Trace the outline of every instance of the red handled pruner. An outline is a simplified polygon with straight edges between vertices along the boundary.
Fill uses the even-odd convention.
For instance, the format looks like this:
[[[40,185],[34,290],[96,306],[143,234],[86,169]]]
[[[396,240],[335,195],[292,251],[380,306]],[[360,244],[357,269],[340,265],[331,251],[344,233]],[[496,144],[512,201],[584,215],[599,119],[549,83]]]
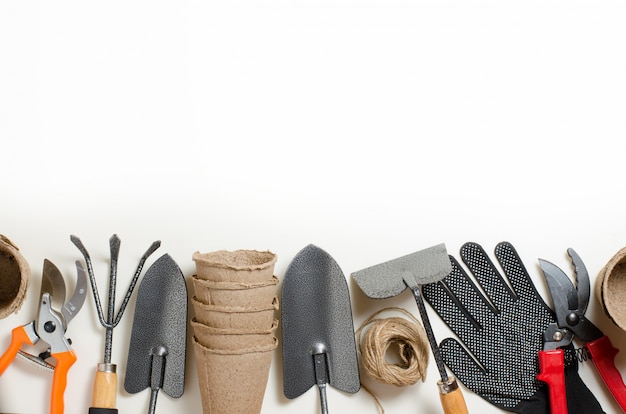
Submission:
[[[24,325],[14,328],[12,332],[12,339],[8,349],[0,359],[0,376],[4,372],[18,354],[54,371],[50,403],[50,414],[62,414],[64,410],[64,393],[67,383],[67,373],[76,360],[70,341],[65,335],[68,324],[83,306],[87,291],[87,278],[84,270],[80,262],[76,262],[77,270],[77,283],[73,294],[69,301],[65,302],[65,283],[59,270],[53,263],[46,259],[44,265],[38,314],[36,319]],[[48,345],[47,350],[36,356],[21,350],[25,344],[34,345],[41,341]],[[46,361],[54,359],[53,364]]]
[[[590,293],[589,275],[583,262],[574,250],[570,248],[568,252],[575,269],[576,277],[576,287],[562,270],[550,262],[538,259],[551,295],[557,322],[549,325],[544,334],[544,349],[539,352],[539,362],[540,372],[537,378],[548,384],[551,409],[551,414],[567,414],[567,406],[564,373],[564,352],[562,347],[570,344],[575,336],[582,341],[604,382],[611,393],[624,412],[626,412],[626,387],[620,373],[615,366],[614,361],[618,349],[614,348],[607,336],[584,316],[589,301]]]

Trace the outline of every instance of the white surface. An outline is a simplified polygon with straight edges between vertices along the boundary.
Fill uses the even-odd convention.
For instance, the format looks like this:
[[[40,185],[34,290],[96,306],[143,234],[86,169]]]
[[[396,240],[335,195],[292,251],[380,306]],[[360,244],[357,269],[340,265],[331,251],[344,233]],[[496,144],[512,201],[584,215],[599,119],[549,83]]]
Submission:
[[[34,318],[43,258],[52,259],[68,276],[79,253],[69,240],[70,233],[80,236],[91,253],[102,290],[106,290],[109,237],[115,232],[122,238],[119,291],[123,292],[141,254],[153,240],[162,239],[162,246],[149,262],[169,252],[188,276],[194,272],[192,252],[242,248],[269,249],[279,254],[276,273],[280,278],[296,252],[310,242],[326,249],[346,273],[442,242],[455,254],[464,241],[476,241],[490,251],[500,239],[513,242],[545,295],[535,259],[541,257],[567,267],[566,248],[573,247],[583,257],[593,279],[611,256],[626,244],[623,140],[626,133],[626,53],[626,8],[622,2],[539,1],[351,1],[345,0],[188,2],[141,1],[96,3],[80,1],[0,3],[0,130],[3,174],[0,231],[14,241],[32,266],[33,278],[22,312],[0,321],[0,349],[9,345],[10,328]],[[79,360],[71,370],[66,398],[67,413],[87,413],[95,366],[101,359],[104,339],[91,298],[69,328]],[[47,413],[51,378],[17,360],[0,378],[0,409],[6,412]],[[427,381],[404,389],[373,384],[387,412],[439,413],[435,365],[430,362]],[[280,354],[276,351],[262,413],[318,413],[319,405],[315,388],[294,401],[283,398]],[[134,302],[114,335],[113,358],[120,366],[119,408],[122,413],[147,411],[149,392],[129,396],[121,388]],[[202,412],[192,351],[188,354],[186,392],[179,401],[160,394],[156,412]],[[382,302],[369,300],[351,283],[355,326],[380,307],[398,304],[417,313],[410,295]],[[363,391],[351,396],[329,389],[330,412],[377,413],[371,398]],[[581,374],[608,414],[619,412],[590,363],[581,366]],[[624,350],[626,334],[609,324],[593,297],[587,314]],[[464,389],[470,413],[499,411]],[[436,336],[441,340],[450,332],[431,311]],[[624,351],[618,355],[619,370],[626,372]]]

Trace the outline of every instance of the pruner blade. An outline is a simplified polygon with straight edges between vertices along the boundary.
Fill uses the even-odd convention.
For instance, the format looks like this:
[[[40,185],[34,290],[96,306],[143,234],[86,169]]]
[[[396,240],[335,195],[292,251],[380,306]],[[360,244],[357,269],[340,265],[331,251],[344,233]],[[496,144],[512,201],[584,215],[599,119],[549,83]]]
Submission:
[[[539,262],[545,277],[552,299],[557,322],[559,328],[573,331],[575,335],[583,341],[587,342],[602,337],[603,333],[584,316],[589,300],[590,293],[589,278],[586,268],[580,258],[571,247],[568,251],[576,272],[577,287],[575,287],[569,277],[559,268],[555,265],[539,258]]]
[[[66,325],[73,319],[83,306],[87,293],[87,278],[85,270],[80,261],[76,261],[77,275],[77,282],[72,297],[63,306],[61,312],[64,318],[64,321]]]
[[[576,287],[578,299],[578,310],[583,314],[585,313],[589,302],[590,294],[590,285],[589,274],[581,258],[572,248],[568,248],[567,252],[570,257],[573,264],[576,276]]]
[[[579,309],[579,301],[576,289],[568,276],[558,267],[552,263],[539,258],[539,263],[548,286],[559,325],[562,326],[561,315],[564,316],[574,311]]]
[[[54,263],[47,259],[44,259],[40,297],[45,293],[49,293],[52,301],[52,308],[58,311],[62,308],[65,302],[66,290],[66,286],[62,275],[60,271]]]

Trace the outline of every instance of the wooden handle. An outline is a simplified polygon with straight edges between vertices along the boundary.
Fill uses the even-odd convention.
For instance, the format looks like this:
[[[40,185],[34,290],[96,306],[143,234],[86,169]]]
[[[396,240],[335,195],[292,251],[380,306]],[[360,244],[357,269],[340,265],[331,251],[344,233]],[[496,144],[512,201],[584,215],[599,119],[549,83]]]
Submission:
[[[113,364],[99,364],[95,379],[92,400],[92,408],[99,408],[114,409],[116,405],[117,381],[116,366]]]
[[[440,394],[440,399],[444,414],[468,414],[468,411],[465,400],[460,388],[459,388],[455,378],[450,377],[446,383],[440,381],[438,382]]]

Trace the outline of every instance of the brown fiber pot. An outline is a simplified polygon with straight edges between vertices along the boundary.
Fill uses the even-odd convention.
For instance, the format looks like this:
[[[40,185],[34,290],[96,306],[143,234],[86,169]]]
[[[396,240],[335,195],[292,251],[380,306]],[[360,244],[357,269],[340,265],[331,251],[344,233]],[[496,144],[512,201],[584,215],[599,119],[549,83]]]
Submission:
[[[626,331],[626,248],[622,248],[611,258],[599,273],[595,283],[595,294],[606,314],[616,326]]]
[[[279,279],[275,276],[268,280],[254,283],[244,282],[222,282],[200,279],[195,275],[192,278],[195,295],[199,301],[211,305],[227,306],[250,307],[257,307],[271,303],[276,294],[276,287]]]
[[[23,303],[26,295],[30,280],[31,274],[30,266],[21,254],[16,246],[7,238],[0,234],[0,320],[19,310]]]
[[[275,319],[269,329],[225,329],[215,328],[202,324],[194,318],[190,322],[195,337],[198,342],[207,348],[219,350],[228,350],[232,351],[242,349],[258,346],[267,346],[273,344],[275,339],[274,335],[278,325],[278,320]]]
[[[272,300],[271,304],[255,307],[235,307],[211,305],[205,304],[201,302],[194,296],[191,301],[195,312],[195,316],[198,322],[215,328],[230,329],[269,329],[272,325],[276,311],[279,308],[277,296]]]
[[[203,414],[232,414],[237,413],[256,414],[261,412],[265,392],[270,368],[274,351],[279,343],[277,339],[270,345],[260,346],[234,351],[220,351],[202,346],[194,337],[193,342],[201,396]]]
[[[207,280],[218,281],[247,282],[250,283],[260,282],[272,279],[274,275],[274,267],[277,260],[277,255],[269,251],[243,250],[231,251],[223,250],[205,253],[195,252],[192,257],[196,265],[196,273],[198,278]]]

